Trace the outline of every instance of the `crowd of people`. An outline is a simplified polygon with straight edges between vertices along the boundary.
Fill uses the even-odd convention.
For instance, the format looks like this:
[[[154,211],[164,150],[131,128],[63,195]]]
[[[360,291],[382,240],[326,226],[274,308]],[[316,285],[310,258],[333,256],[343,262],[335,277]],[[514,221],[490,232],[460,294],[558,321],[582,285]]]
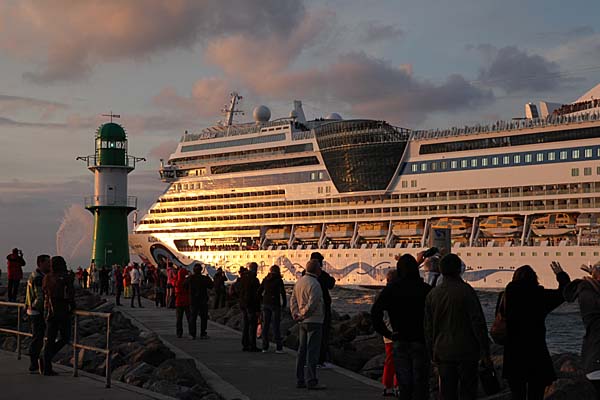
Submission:
[[[424,400],[430,397],[430,376],[434,365],[438,378],[438,395],[440,399],[473,399],[477,397],[479,381],[494,368],[490,352],[490,334],[495,342],[504,346],[503,373],[514,399],[542,400],[547,387],[557,378],[546,342],[545,318],[565,301],[578,301],[586,331],[582,351],[582,361],[586,376],[594,386],[600,399],[600,263],[590,267],[582,267],[590,276],[572,281],[556,261],[550,264],[558,283],[558,289],[547,289],[540,285],[534,269],[527,265],[517,268],[511,281],[498,296],[495,321],[489,333],[477,292],[461,278],[465,266],[456,254],[441,255],[432,249],[415,257],[405,254],[397,258],[396,269],[388,272],[386,285],[375,299],[371,312],[373,327],[384,338],[386,354],[383,377],[384,395],[407,399]],[[25,302],[33,336],[30,347],[30,371],[53,376],[51,360],[71,338],[71,316],[75,308],[74,295],[75,279],[84,288],[89,287],[101,294],[114,293],[118,306],[123,291],[129,286],[132,308],[136,297],[141,308],[140,286],[153,285],[156,307],[175,308],[177,337],[182,338],[184,316],[191,339],[197,337],[197,320],[200,316],[200,339],[208,339],[207,328],[210,290],[214,290],[214,308],[224,307],[228,296],[237,299],[242,315],[242,352],[269,352],[271,337],[275,343],[275,353],[284,353],[280,324],[283,311],[288,307],[299,328],[296,374],[297,389],[320,390],[327,388],[318,381],[317,370],[329,366],[328,352],[332,310],[330,291],[337,282],[324,269],[324,257],[319,252],[313,252],[288,301],[279,265],[273,265],[261,283],[257,276],[259,264],[252,262],[240,269],[239,277],[226,289],[227,276],[220,267],[211,280],[201,263],[193,264],[191,272],[168,261],[156,267],[131,264],[123,268],[117,265],[99,270],[92,264],[88,271],[78,269],[76,273],[69,271],[62,256],[37,256],[37,267],[27,280]],[[10,289],[8,295],[9,301],[16,301],[24,260],[22,252],[15,248],[7,257]],[[257,338],[262,338],[262,347],[258,347]]]

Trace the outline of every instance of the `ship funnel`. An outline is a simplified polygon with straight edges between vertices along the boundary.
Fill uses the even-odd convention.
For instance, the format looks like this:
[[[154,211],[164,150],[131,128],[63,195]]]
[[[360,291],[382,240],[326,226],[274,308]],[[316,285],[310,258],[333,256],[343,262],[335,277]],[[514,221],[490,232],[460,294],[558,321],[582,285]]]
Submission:
[[[306,118],[303,110],[302,103],[302,102],[298,100],[294,100],[294,109],[293,111],[295,115],[297,121],[301,123],[305,123],[306,122]]]

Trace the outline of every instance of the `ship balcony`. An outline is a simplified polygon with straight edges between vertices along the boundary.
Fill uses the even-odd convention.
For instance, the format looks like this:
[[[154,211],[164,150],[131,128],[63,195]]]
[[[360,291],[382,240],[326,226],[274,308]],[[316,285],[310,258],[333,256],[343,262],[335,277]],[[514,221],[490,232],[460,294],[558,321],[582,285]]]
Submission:
[[[85,209],[90,209],[98,207],[105,207],[126,208],[132,210],[137,208],[137,196],[128,196],[125,198],[117,198],[113,196],[89,196],[84,198]]]

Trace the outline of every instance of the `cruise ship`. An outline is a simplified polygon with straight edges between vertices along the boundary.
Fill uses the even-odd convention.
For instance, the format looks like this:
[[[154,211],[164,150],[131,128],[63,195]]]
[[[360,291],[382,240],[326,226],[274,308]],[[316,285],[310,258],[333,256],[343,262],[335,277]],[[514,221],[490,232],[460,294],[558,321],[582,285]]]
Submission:
[[[259,265],[259,275],[265,275],[272,264],[280,265],[285,280],[292,283],[301,273],[312,252],[319,251],[325,258],[325,269],[336,278],[339,285],[374,286],[385,284],[385,273],[395,266],[395,257],[406,252],[415,255],[429,246],[434,228],[451,228],[450,251],[460,256],[467,267],[462,277],[476,288],[504,288],[518,266],[529,264],[535,269],[543,286],[557,287],[549,263],[556,259],[573,278],[584,275],[580,267],[600,260],[600,92],[600,84],[575,102],[562,105],[543,102],[525,105],[526,117],[483,125],[437,130],[413,130],[394,126],[382,120],[344,119],[337,113],[307,121],[300,101],[294,101],[289,117],[273,119],[267,106],[254,108],[252,123],[234,123],[241,97],[233,92],[222,122],[196,133],[186,132],[169,160],[161,161],[160,176],[169,186],[135,226],[130,238],[130,248],[146,262],[158,265],[168,259],[182,266],[201,260],[211,274],[220,267],[234,280],[241,266],[255,260]]]

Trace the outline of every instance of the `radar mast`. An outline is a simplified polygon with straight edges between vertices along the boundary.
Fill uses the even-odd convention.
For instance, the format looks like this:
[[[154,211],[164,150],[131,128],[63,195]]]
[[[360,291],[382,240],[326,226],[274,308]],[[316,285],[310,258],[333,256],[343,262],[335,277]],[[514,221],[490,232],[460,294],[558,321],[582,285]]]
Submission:
[[[223,112],[225,116],[224,125],[227,126],[231,126],[233,123],[233,119],[236,114],[244,115],[244,111],[236,109],[237,105],[238,105],[239,101],[243,99],[237,92],[233,92],[229,95],[231,96],[229,105],[222,109],[222,114]]]

